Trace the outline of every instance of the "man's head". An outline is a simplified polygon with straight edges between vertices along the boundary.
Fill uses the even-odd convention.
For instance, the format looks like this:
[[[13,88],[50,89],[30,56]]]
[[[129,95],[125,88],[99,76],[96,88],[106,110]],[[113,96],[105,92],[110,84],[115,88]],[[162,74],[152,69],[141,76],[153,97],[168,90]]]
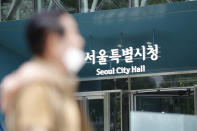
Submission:
[[[62,65],[66,63],[71,63],[69,59],[65,60],[68,55],[66,57],[66,53],[69,53],[73,48],[77,52],[76,49],[82,51],[84,45],[84,41],[78,30],[77,24],[73,17],[72,16],[68,14],[63,12],[64,11],[54,10],[56,11],[41,12],[43,13],[36,14],[30,19],[28,24],[27,27],[26,33],[29,46],[32,51],[33,55],[41,57],[53,61],[51,62],[55,62],[58,64]],[[75,57],[79,57],[80,53],[78,53],[78,54],[79,55]],[[78,63],[73,63],[74,65]],[[75,56],[73,56],[74,60]],[[69,71],[69,67],[65,67],[68,68]],[[82,52],[81,55],[83,55]]]

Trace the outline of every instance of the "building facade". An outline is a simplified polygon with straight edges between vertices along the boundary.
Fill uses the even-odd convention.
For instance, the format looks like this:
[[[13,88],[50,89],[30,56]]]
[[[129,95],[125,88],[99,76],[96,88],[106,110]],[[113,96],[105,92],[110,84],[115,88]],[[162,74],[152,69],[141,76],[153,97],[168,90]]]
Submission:
[[[131,112],[135,111],[144,112],[172,113],[177,114],[197,114],[196,92],[197,76],[197,65],[196,56],[197,42],[196,38],[197,30],[197,2],[187,2],[183,1],[174,3],[173,1],[129,0],[122,0],[118,1],[114,0],[95,0],[89,1],[85,0],[77,1],[39,1],[33,2],[34,6],[28,7],[33,9],[25,14],[40,10],[43,9],[63,8],[73,14],[79,25],[80,31],[86,41],[85,51],[86,55],[84,68],[79,72],[80,84],[79,89],[76,95],[80,105],[84,112],[90,117],[96,131],[131,131]],[[18,21],[8,21],[0,23],[0,56],[1,60],[0,77],[1,78],[16,68],[31,55],[26,46],[24,36],[24,25],[27,20],[20,20]],[[2,15],[2,20],[12,19],[16,19],[17,13]],[[19,13],[18,17],[28,18],[27,15]],[[19,4],[20,13],[24,7]],[[164,3],[156,5],[150,5],[148,4]]]

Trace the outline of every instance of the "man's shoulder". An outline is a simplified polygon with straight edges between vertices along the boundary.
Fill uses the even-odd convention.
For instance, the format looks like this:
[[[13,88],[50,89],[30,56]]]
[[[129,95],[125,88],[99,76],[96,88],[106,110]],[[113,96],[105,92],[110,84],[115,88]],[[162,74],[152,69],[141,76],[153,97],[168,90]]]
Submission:
[[[27,85],[26,84],[25,88],[22,88],[18,93],[19,96],[23,95],[24,97],[24,94],[27,98],[30,97],[41,97],[39,96],[43,97],[41,96],[46,96],[47,90],[49,89],[47,85],[42,83],[31,83]]]

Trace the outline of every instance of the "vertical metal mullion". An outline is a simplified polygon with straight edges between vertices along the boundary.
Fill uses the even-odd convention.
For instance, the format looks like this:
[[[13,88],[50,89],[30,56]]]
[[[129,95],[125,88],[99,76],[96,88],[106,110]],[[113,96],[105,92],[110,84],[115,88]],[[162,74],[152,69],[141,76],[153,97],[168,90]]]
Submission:
[[[130,103],[130,111],[134,111],[135,107],[134,109],[134,103],[135,105],[134,100],[134,94],[132,93],[130,93],[130,100],[131,98]]]
[[[122,115],[123,117],[122,105],[123,107],[122,102],[122,98],[123,94],[121,90],[120,95],[120,113],[121,117],[120,115],[121,123],[121,131],[122,131],[123,127],[123,118]]]
[[[81,0],[78,0],[79,8],[79,13],[81,13]]]
[[[36,0],[32,0],[33,8],[33,13],[37,12],[36,11]]]
[[[131,7],[132,0],[129,0],[128,3],[128,8],[132,8]]]
[[[83,109],[85,114],[88,115],[88,108],[87,105],[88,107],[87,102],[87,98],[85,97],[82,98],[83,104]]]
[[[116,91],[117,87],[117,79],[115,78],[113,79],[114,83],[114,88]]]
[[[132,127],[131,129],[132,126],[131,124],[132,118],[131,120],[132,115],[131,117],[133,111],[136,111],[136,95],[134,93],[130,93],[130,97],[131,101],[130,100],[131,104],[130,102],[131,107],[130,105],[129,118],[129,131],[131,131]]]
[[[2,5],[1,2],[3,1],[0,0],[0,21],[2,21]]]
[[[108,92],[104,93],[104,131],[110,131],[110,93],[109,92],[107,93]]]
[[[20,20],[20,8],[18,8],[16,12],[16,20]]]
[[[136,101],[136,97],[138,96],[134,95],[133,96],[133,111],[136,111],[137,110]]]
[[[40,12],[41,12],[42,8],[42,0],[37,0],[37,11]]]
[[[128,90],[131,90],[131,78],[128,78]]]
[[[130,125],[131,121],[131,112],[133,109],[133,94],[130,92],[132,87],[131,82],[131,78],[128,78],[128,87],[129,93],[128,94],[129,100],[129,104],[128,102],[129,106],[129,131],[131,130],[131,123]]]
[[[194,114],[197,115],[197,85],[195,85],[194,88]]]

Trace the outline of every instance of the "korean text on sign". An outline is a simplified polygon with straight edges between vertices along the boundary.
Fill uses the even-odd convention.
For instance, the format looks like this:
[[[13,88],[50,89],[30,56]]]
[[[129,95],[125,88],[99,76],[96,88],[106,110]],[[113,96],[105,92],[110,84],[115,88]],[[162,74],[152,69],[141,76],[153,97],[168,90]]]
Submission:
[[[86,54],[85,61],[89,63],[95,64],[98,62],[99,65],[107,65],[108,63],[113,61],[117,63],[115,64],[119,64],[121,62],[119,61],[124,61],[126,63],[133,63],[134,61],[135,60],[140,59],[144,61],[147,59],[152,59],[150,60],[154,61],[158,60],[159,56],[159,48],[158,44],[151,44],[150,43],[146,45],[147,46],[143,45],[140,47],[136,48],[130,47],[122,49],[112,49],[108,52],[104,49],[102,49],[97,52],[94,50],[89,51],[91,52],[86,52]]]

